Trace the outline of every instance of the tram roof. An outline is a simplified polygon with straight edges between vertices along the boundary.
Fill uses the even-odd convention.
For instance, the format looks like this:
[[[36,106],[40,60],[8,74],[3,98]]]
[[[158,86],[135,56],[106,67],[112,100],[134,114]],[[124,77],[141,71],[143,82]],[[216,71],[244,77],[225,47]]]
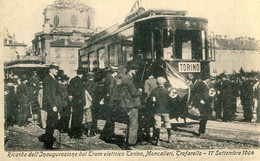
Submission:
[[[192,17],[186,17],[186,11],[165,10],[149,10],[142,13],[138,16],[130,19],[131,20],[126,21],[123,23],[119,25],[118,23],[100,32],[94,36],[90,38],[86,41],[86,45],[83,46],[80,50],[88,47],[91,45],[87,43],[90,42],[94,42],[94,43],[100,40],[108,37],[112,35],[130,27],[134,25],[134,23],[143,21],[148,20],[150,20],[158,18],[177,18],[181,19],[182,18],[186,20],[196,20],[208,22],[208,20],[204,18]]]
[[[12,65],[5,68],[5,69],[18,68],[48,68],[49,66],[45,64],[14,64],[16,65]]]

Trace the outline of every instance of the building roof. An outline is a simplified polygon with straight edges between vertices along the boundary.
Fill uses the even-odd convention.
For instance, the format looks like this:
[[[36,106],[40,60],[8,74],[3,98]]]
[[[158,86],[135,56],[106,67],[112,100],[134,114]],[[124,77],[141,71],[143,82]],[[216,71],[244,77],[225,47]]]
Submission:
[[[90,37],[94,36],[94,33],[91,32],[85,33],[79,31],[75,31],[75,30],[72,32],[68,32],[56,31],[54,30],[56,29],[52,30],[52,32],[48,33],[44,33],[43,31],[35,33],[35,36],[46,35],[52,35],[67,36],[73,36],[73,34],[79,34],[83,36],[84,37]]]
[[[14,41],[16,42],[11,43],[13,44],[7,44],[5,41],[4,46],[22,46],[26,47],[27,45],[23,43],[21,43]]]
[[[92,10],[90,11],[94,12],[96,11],[92,8],[88,6],[84,3],[79,0],[55,0],[53,4],[47,6],[44,10],[55,8],[72,8],[76,9],[80,11],[85,11]]]
[[[49,67],[45,64],[14,64],[16,65],[12,65],[5,68],[5,69],[14,68],[45,68]]]
[[[58,39],[58,40],[51,42],[50,45],[52,47],[82,47],[85,43],[86,42],[75,41],[69,40],[71,39],[65,39],[67,40],[63,39]]]
[[[257,50],[259,49],[259,45],[257,41],[251,40],[247,40],[231,39],[216,39],[216,49],[229,50]]]

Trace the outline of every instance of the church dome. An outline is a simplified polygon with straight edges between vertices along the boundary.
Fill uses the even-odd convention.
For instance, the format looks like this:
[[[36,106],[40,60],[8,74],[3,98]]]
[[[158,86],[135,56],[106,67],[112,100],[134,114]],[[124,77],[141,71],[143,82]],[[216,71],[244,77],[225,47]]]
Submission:
[[[43,13],[44,17],[44,25],[42,26],[49,26],[48,23],[54,29],[58,31],[65,32],[71,32],[76,31],[80,32],[85,33],[93,32],[95,27],[95,10],[92,8],[88,6],[79,0],[55,0],[53,4],[49,5],[45,8]]]

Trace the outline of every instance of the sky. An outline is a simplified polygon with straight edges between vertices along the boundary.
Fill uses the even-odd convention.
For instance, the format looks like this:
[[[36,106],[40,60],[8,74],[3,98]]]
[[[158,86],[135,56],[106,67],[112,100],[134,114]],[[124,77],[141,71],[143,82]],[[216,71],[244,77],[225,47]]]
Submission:
[[[179,10],[185,10],[189,12],[188,16],[206,18],[209,22],[209,31],[213,31],[215,34],[228,35],[234,38],[236,37],[243,36],[253,37],[260,40],[260,0],[146,0],[146,6],[154,8],[161,8]],[[23,42],[28,45],[31,45],[31,41],[34,37],[34,33],[42,31],[43,19],[43,9],[48,5],[52,4],[55,0],[0,0],[0,33],[1,39],[7,28],[11,34],[15,33],[16,40],[19,42]],[[125,17],[130,11],[135,1],[136,0],[79,0],[84,2],[89,6],[95,9],[96,15],[96,27],[109,27],[116,23],[122,23]],[[4,41],[0,41],[1,44]]]

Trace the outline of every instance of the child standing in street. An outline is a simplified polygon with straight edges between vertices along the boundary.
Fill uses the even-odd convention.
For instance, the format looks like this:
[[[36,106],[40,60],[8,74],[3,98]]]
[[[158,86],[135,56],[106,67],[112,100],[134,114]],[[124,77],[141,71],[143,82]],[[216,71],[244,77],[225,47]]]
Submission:
[[[155,134],[156,140],[155,144],[158,146],[160,146],[160,136],[161,122],[162,117],[163,119],[167,130],[168,136],[168,142],[172,142],[170,138],[171,136],[171,127],[169,115],[170,110],[169,109],[169,92],[164,86],[165,82],[166,84],[166,79],[162,77],[158,77],[157,80],[158,87],[153,90],[150,95],[150,101],[152,101],[155,113],[154,115],[155,123]]]

